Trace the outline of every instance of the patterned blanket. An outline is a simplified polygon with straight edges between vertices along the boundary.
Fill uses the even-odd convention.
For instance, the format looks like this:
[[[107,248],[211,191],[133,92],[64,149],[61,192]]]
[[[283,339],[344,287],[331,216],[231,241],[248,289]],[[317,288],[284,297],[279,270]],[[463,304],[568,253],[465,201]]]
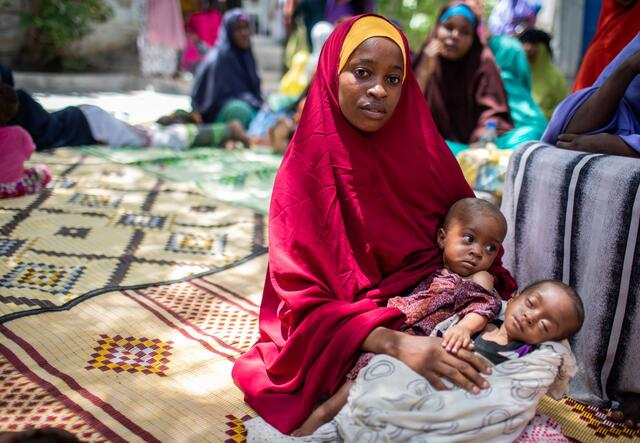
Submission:
[[[138,166],[144,170],[174,181],[194,183],[203,193],[219,200],[250,208],[263,214],[267,214],[274,178],[282,159],[281,155],[273,154],[270,148],[255,147],[251,149],[228,151],[222,149],[198,148],[181,151],[165,148],[112,148],[104,146],[91,146],[83,149],[87,153],[109,159],[118,163]]]
[[[54,155],[36,154],[32,161],[47,163],[55,177],[48,189],[39,194],[11,200],[0,200],[0,322],[37,312],[66,309],[88,297],[121,287],[137,287],[150,284],[177,280],[234,266],[266,251],[264,216],[251,210],[228,206],[214,201],[187,184],[171,183],[135,168],[80,154],[72,150],[57,150]]]
[[[624,157],[574,152],[539,143],[524,144],[513,154],[505,182],[502,210],[508,220],[509,230],[506,240],[504,262],[522,286],[539,279],[553,278],[561,280],[575,288],[583,299],[586,309],[584,328],[572,339],[572,346],[580,368],[568,394],[571,398],[594,405],[607,406],[623,392],[640,393],[640,262],[640,249],[638,245],[638,231],[640,223],[640,160]]]

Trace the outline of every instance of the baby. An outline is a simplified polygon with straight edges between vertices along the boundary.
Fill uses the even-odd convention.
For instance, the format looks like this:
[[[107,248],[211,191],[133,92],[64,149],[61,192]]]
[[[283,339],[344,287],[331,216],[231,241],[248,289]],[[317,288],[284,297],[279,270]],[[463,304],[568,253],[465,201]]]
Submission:
[[[460,348],[473,349],[495,364],[527,353],[535,345],[548,340],[560,340],[571,336],[581,327],[584,316],[582,302],[574,290],[560,282],[542,281],[529,286],[507,304],[504,321],[498,325],[488,322],[498,317],[502,304],[496,296],[493,277],[488,271],[497,255],[507,230],[506,220],[496,206],[484,200],[467,197],[455,203],[447,213],[442,227],[437,231],[437,243],[443,251],[444,268],[435,272],[419,285],[408,296],[389,299],[388,306],[397,308],[406,315],[403,331],[416,335],[430,335],[438,324],[455,315],[462,319],[444,332],[442,346],[450,352],[456,353]],[[359,371],[374,357],[368,353],[361,356],[342,387],[330,398],[316,409],[292,436],[308,435],[333,418],[347,401],[349,390]],[[474,344],[471,337],[480,332]]]
[[[18,98],[13,88],[0,82],[0,198],[15,198],[23,195],[36,193],[43,189],[51,179],[51,175],[46,165],[35,165],[29,168],[24,168],[24,162],[29,159],[35,148],[32,138],[24,129],[18,126],[7,126],[8,121],[18,112]]]

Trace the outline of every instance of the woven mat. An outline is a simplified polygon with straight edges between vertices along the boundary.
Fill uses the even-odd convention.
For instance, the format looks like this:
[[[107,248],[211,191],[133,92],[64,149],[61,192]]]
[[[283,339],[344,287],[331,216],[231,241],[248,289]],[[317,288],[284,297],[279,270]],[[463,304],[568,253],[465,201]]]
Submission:
[[[256,415],[242,400],[242,394],[233,384],[230,373],[233,361],[256,340],[258,311],[267,257],[263,255],[233,268],[182,282],[136,290],[114,291],[85,300],[68,311],[45,313],[10,321],[0,326],[0,390],[0,430],[20,430],[49,425],[64,427],[88,442],[111,441],[207,441],[237,443],[245,441],[244,420]],[[567,442],[558,433],[556,423],[547,419],[546,414],[559,422],[566,435],[585,442],[606,441],[624,442],[637,441],[640,435],[606,420],[606,411],[581,405],[568,399],[557,403],[545,397],[532,424],[518,442]]]
[[[48,164],[55,178],[48,189],[37,195],[0,201],[0,322],[39,311],[66,308],[86,297],[117,288],[141,286],[153,283],[175,281],[198,274],[232,267],[266,251],[264,216],[248,209],[233,207],[214,201],[190,185],[183,183],[171,183],[136,168],[81,154],[76,150],[61,149],[52,154],[36,154],[31,160]]]
[[[538,408],[539,411],[551,417],[559,423],[565,435],[584,443],[599,442],[640,442],[640,429],[633,430],[620,424],[615,423],[608,419],[608,410],[594,406],[585,405],[566,397],[560,401],[555,401],[548,397],[544,397]]]
[[[233,361],[256,340],[259,303],[266,266],[266,254],[231,269],[179,283],[136,290],[115,291],[88,299],[66,311],[45,313],[13,320],[0,326],[0,403],[0,430],[20,430],[48,425],[63,426],[84,441],[147,442],[193,441],[232,442],[245,441],[243,420],[256,414],[242,401],[242,394],[232,383],[230,373]]]
[[[273,154],[270,148],[262,147],[230,151],[208,148],[197,148],[181,151],[165,148],[146,148],[142,149],[128,148],[111,148],[107,146],[91,146],[82,149],[87,153],[109,159],[114,162],[138,166],[144,170],[171,180],[192,183],[204,193],[216,199],[250,208],[264,214],[268,212],[271,192],[276,173],[282,160],[282,155]]]

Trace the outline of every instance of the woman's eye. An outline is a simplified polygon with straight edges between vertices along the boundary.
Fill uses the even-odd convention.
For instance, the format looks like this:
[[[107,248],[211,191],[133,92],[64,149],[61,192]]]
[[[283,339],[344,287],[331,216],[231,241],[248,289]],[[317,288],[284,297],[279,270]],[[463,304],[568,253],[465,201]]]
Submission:
[[[368,75],[368,71],[362,68],[356,68],[354,71],[355,76],[359,78],[366,78]]]
[[[393,85],[397,85],[401,83],[401,80],[399,76],[398,76],[392,75],[394,76],[389,76],[387,81],[391,84]]]
[[[533,304],[530,298],[527,298],[526,301],[526,306],[531,307],[533,307]]]

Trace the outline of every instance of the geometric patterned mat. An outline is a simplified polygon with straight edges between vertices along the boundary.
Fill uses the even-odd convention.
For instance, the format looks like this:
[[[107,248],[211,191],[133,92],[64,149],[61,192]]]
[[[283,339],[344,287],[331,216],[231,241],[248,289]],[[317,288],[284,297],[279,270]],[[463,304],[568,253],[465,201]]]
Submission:
[[[266,254],[230,269],[181,282],[142,289],[114,291],[90,298],[64,311],[43,313],[12,320],[0,326],[0,430],[21,430],[45,426],[63,427],[85,441],[142,442],[204,441],[237,443],[246,439],[243,421],[256,414],[243,402],[242,394],[233,384],[230,374],[232,364],[257,338],[257,320],[262,286],[266,268]]]
[[[257,339],[259,306],[267,259],[266,254],[229,269],[180,282],[134,290],[113,291],[88,299],[65,311],[43,313],[14,320],[0,326],[0,430],[21,430],[49,425],[63,427],[88,442],[117,441],[209,441],[231,443],[245,442],[246,434],[243,422],[256,414],[243,402],[242,394],[233,384],[230,374],[233,361]],[[539,408],[541,413],[518,441],[522,443],[567,442],[557,431],[557,421],[567,437],[586,442],[606,441],[624,443],[639,440],[640,434],[606,420],[606,411],[582,405],[569,399],[557,403],[545,396]]]
[[[610,420],[608,416],[609,410],[595,406],[585,405],[567,397],[558,402],[545,396],[537,409],[557,421],[565,435],[585,443],[598,442],[640,442],[640,428],[632,429]]]
[[[35,153],[31,161],[48,164],[54,178],[46,190],[38,194],[0,201],[0,322],[35,313],[67,308],[93,295],[125,287],[135,288],[157,283],[177,281],[199,274],[219,271],[236,265],[266,252],[264,216],[249,209],[230,206],[207,197],[189,184],[168,182],[138,168],[114,163],[69,149],[58,149],[52,154]]]

